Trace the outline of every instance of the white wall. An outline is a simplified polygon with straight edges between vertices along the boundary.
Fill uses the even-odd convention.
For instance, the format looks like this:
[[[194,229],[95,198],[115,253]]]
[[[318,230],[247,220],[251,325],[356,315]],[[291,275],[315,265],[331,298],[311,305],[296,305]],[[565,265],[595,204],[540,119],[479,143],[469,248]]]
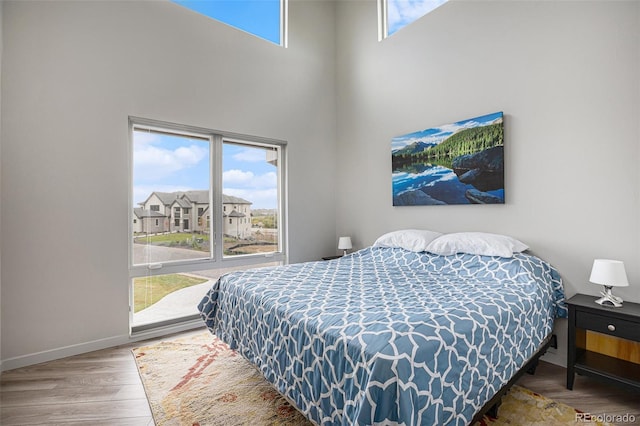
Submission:
[[[6,1],[4,6],[2,96],[2,355],[6,368],[121,341],[128,336],[128,115],[137,116],[288,141],[289,181],[288,185],[290,261],[314,260],[335,251],[335,113],[334,6],[331,2],[309,1],[290,3],[290,41],[287,50],[204,17],[167,1],[28,1]]]
[[[400,228],[418,227],[446,232],[476,230],[513,235],[529,244],[533,252],[554,265],[562,273],[568,297],[578,292],[596,295],[600,288],[587,282],[592,262],[598,256],[624,260],[631,286],[615,292],[629,300],[640,302],[640,166],[640,2],[452,1],[382,42],[377,42],[375,0],[339,3],[337,11],[338,138],[339,182],[337,217],[338,235],[352,235],[357,247],[369,246],[381,233]],[[395,136],[497,111],[505,111],[506,204],[489,206],[448,206],[392,207],[391,186],[390,140]],[[561,347],[552,362],[565,363],[566,321],[557,323]]]
[[[0,83],[2,79],[2,54],[3,40],[2,36],[3,32],[2,30],[3,12],[3,1],[0,1]],[[1,155],[2,147],[2,132],[1,119],[0,121],[0,236],[2,235],[1,230],[1,207],[2,205],[1,196],[2,166],[1,168],[2,160],[1,162],[2,154]],[[2,255],[1,254],[1,246],[0,248],[0,308],[2,305],[2,297],[1,264]],[[2,316],[0,313],[0,354],[1,356],[2,350]],[[0,118],[1,116],[1,107],[2,103],[1,90],[0,86]],[[2,371],[2,357],[0,356],[0,371]]]

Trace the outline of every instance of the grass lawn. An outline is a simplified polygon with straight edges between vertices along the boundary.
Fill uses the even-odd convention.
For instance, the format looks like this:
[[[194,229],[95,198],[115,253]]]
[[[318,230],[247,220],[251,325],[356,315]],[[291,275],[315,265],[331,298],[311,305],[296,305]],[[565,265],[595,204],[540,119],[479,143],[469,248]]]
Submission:
[[[190,276],[179,274],[172,274],[168,275],[134,278],[134,312],[138,312],[143,309],[152,305],[165,296],[177,290],[206,282],[208,279],[197,278]]]
[[[199,250],[208,251],[209,249],[209,234],[183,233],[169,233],[167,234],[144,236],[137,236],[134,240],[135,243],[160,245],[167,246],[174,246],[191,248]]]

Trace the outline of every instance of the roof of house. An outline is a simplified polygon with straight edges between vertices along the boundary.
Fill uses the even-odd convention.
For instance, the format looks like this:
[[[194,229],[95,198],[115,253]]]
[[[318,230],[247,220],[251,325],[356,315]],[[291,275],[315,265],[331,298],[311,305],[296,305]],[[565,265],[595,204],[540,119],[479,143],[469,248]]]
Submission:
[[[185,196],[192,202],[198,204],[209,204],[209,190],[194,190],[192,191],[186,191],[182,193]]]
[[[134,214],[135,214],[137,218],[141,219],[147,217],[145,218],[150,218],[157,217],[155,218],[165,217],[165,215],[157,211],[146,210],[142,208],[134,208]]]
[[[180,207],[185,208],[191,208],[192,206],[192,202],[189,200],[183,198],[179,198],[175,200],[174,199],[174,203],[177,203]]]
[[[209,190],[192,190],[190,191],[161,192],[156,191],[149,196],[154,194],[159,198],[164,205],[171,205],[175,200],[187,198],[191,202],[197,204],[209,204]],[[223,194],[223,203],[228,204],[251,204],[253,203],[242,198]],[[190,207],[185,205],[181,207]]]
[[[223,194],[223,203],[228,204],[251,204],[253,203],[249,201],[239,197],[226,195],[227,194]]]
[[[246,214],[238,212],[238,211],[234,209],[228,215],[224,215],[224,217],[246,217]]]

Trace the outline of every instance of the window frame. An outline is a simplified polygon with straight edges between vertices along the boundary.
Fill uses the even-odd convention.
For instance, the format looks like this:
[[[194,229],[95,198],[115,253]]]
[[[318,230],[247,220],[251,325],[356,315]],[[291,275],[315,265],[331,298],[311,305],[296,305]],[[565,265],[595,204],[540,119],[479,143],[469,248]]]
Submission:
[[[287,210],[287,141],[173,123],[139,117],[129,116],[128,215],[129,219],[128,234],[128,263],[130,294],[131,296],[133,279],[138,277],[223,268],[244,267],[272,262],[288,263]],[[209,233],[211,246],[209,258],[171,261],[160,263],[133,264],[133,242],[134,232],[133,228],[134,208],[133,196],[134,138],[134,130],[145,130],[189,137],[208,138],[210,142],[209,162],[210,168],[209,209],[214,212],[214,221]],[[222,153],[224,141],[250,146],[275,148],[278,154],[277,178],[278,182],[278,252],[228,256],[223,255],[223,163]],[[130,327],[133,321],[133,301],[130,300]]]
[[[388,22],[387,13],[388,9],[387,0],[377,0],[378,27],[378,41],[382,41],[388,37]]]

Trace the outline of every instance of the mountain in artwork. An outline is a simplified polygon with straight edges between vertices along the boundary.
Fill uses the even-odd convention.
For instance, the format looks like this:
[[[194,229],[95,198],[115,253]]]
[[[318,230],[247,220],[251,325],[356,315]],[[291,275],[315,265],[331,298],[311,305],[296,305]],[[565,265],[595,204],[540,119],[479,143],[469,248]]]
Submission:
[[[394,155],[411,154],[415,154],[420,153],[424,151],[429,148],[431,148],[438,145],[435,143],[428,143],[421,141],[417,141],[403,147],[403,148],[396,150],[391,153]]]

